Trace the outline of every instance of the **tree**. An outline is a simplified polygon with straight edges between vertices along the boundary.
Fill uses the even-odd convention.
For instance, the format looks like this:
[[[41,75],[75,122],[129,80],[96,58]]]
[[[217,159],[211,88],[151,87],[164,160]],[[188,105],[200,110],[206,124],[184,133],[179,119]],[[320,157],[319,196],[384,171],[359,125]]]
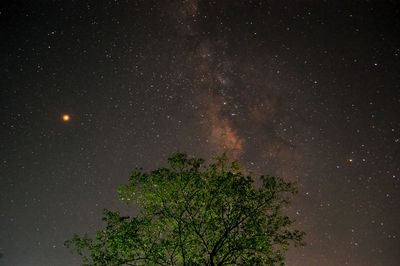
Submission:
[[[105,210],[103,219],[107,224],[105,229],[97,232],[95,239],[90,239],[87,235],[80,237],[76,235],[64,243],[68,247],[72,247],[88,265],[240,265],[283,265],[285,252],[290,242],[302,245],[303,232],[288,228],[293,223],[290,218],[282,214],[282,207],[289,203],[290,196],[297,191],[293,183],[288,183],[277,177],[265,176],[260,177],[261,184],[256,188],[253,176],[244,174],[236,161],[230,162],[225,154],[215,159],[213,163],[206,165],[202,159],[189,158],[184,154],[178,153],[169,158],[169,168],[160,168],[148,173],[135,169],[127,185],[120,186],[118,192],[120,200],[129,203],[139,204],[141,210],[139,214],[133,217],[123,216],[118,212]]]

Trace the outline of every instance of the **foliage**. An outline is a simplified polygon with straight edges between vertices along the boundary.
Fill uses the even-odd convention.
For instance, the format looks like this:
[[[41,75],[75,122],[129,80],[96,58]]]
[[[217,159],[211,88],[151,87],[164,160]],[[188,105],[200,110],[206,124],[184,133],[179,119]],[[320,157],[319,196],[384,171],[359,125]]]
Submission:
[[[301,245],[304,232],[288,228],[293,222],[281,212],[283,206],[289,203],[290,196],[296,192],[295,184],[285,182],[280,178],[269,176],[260,176],[261,184],[257,189],[254,183],[254,178],[241,172],[237,162],[229,162],[225,154],[217,158],[209,165],[204,165],[204,159],[189,159],[185,154],[178,153],[169,158],[169,168],[160,168],[148,173],[136,168],[129,180],[129,184],[120,186],[118,192],[120,201],[137,204],[141,207],[141,212],[133,218],[121,216],[119,212],[104,211],[104,220],[107,225],[105,229],[98,232],[94,240],[86,236],[80,237],[76,235],[65,243],[67,247],[73,247],[88,265],[266,265],[284,264],[284,254],[290,242]]]

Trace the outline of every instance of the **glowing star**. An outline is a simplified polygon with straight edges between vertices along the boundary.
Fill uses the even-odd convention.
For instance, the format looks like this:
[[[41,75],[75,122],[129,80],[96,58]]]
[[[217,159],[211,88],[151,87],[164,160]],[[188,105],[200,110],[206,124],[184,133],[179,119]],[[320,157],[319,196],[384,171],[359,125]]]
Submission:
[[[70,120],[70,116],[66,114],[65,115],[64,114],[62,118],[63,120],[64,121],[69,121]]]
[[[350,158],[349,160],[348,158],[348,162],[352,163],[353,161],[354,160]]]

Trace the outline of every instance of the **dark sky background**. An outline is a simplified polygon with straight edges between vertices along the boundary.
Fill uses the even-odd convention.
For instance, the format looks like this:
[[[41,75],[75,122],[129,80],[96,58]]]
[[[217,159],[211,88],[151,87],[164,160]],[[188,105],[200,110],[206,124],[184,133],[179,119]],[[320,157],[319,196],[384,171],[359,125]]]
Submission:
[[[286,265],[400,265],[400,10],[395,1],[242,1],[222,0],[116,1],[10,1],[0,6],[0,59],[0,123],[0,252],[4,254],[2,265],[80,265],[79,258],[71,254],[62,244],[75,233],[93,232],[102,226],[101,217],[103,207],[134,214],[136,208],[126,208],[118,201],[116,191],[119,184],[126,183],[134,166],[150,169],[166,165],[167,157],[178,150],[206,160],[225,151],[242,162],[243,166],[256,174],[273,174],[297,182],[300,190],[288,211],[297,221],[295,226],[307,232],[307,247],[290,249]],[[64,114],[71,115],[68,123],[61,120]]]

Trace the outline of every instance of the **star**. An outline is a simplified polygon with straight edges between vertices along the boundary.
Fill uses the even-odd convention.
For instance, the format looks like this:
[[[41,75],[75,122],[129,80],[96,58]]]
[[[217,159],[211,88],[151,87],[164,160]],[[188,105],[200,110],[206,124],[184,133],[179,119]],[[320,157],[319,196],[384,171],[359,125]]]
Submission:
[[[68,121],[70,120],[70,116],[68,114],[64,114],[62,117],[63,121],[67,122]]]
[[[287,264],[318,266],[322,264],[337,265],[399,265],[399,237],[393,238],[400,220],[400,167],[398,163],[400,141],[398,113],[400,102],[396,69],[400,67],[400,40],[397,36],[398,16],[396,1],[361,1],[344,5],[336,1],[292,1],[290,6],[284,1],[224,1],[173,0],[163,1],[115,1],[94,6],[83,0],[87,16],[75,13],[69,1],[57,1],[49,5],[33,6],[6,4],[1,7],[2,28],[8,37],[1,50],[6,65],[0,72],[7,85],[1,99],[2,120],[0,173],[6,178],[0,187],[3,205],[0,213],[4,226],[0,226],[0,254],[6,265],[24,265],[26,261],[19,251],[29,248],[35,256],[28,258],[31,265],[49,265],[54,259],[60,266],[77,264],[74,257],[63,255],[68,251],[58,245],[74,234],[101,229],[92,227],[92,220],[101,221],[102,209],[116,200],[115,189],[129,181],[129,173],[136,167],[152,169],[168,165],[167,158],[177,150],[208,161],[226,151],[231,160],[237,159],[250,174],[276,176],[298,184],[299,193],[288,209],[288,216],[298,218],[293,228],[307,231],[306,246],[287,255]],[[111,211],[125,211],[125,206],[113,202]],[[354,232],[350,230],[356,220],[359,228]],[[19,195],[15,193],[22,186],[27,191]],[[36,239],[34,244],[19,239]]]

